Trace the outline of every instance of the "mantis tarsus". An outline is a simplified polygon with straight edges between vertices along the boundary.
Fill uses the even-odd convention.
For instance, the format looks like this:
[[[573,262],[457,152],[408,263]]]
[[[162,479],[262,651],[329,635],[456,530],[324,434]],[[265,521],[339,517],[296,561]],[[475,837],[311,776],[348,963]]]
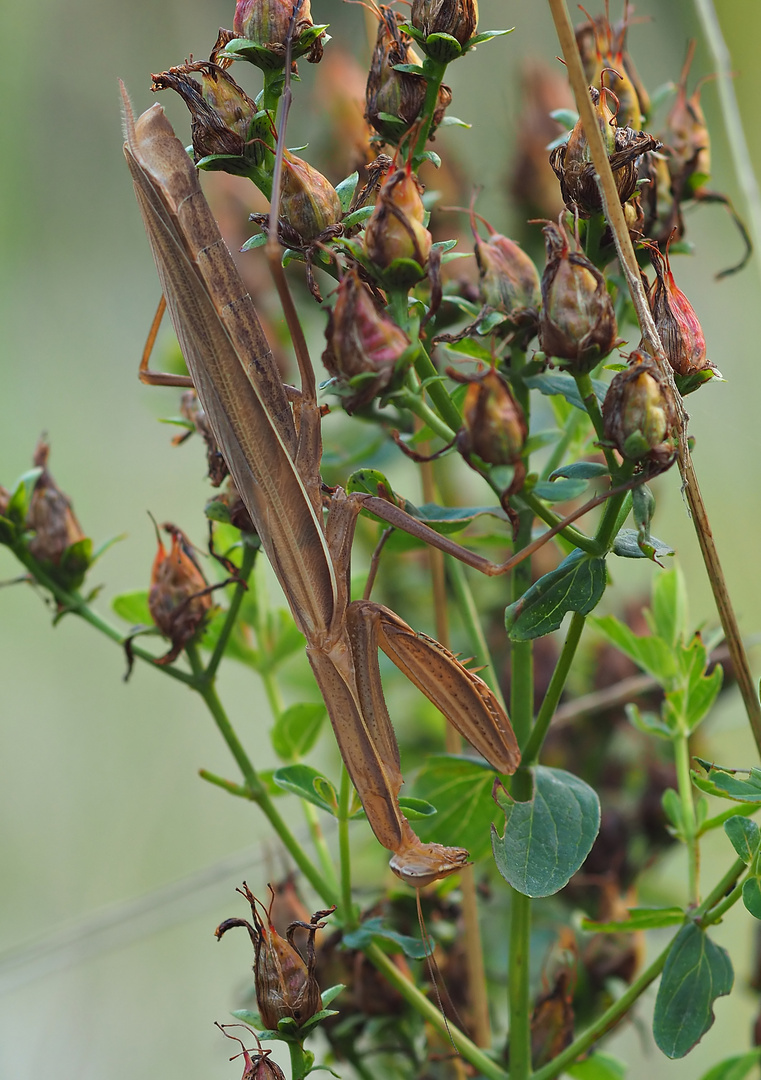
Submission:
[[[326,494],[319,472],[321,454],[320,409],[315,399],[313,375],[291,407],[254,308],[202,192],[196,170],[158,104],[135,120],[123,89],[126,123],[125,152],[170,315],[195,387],[231,473],[307,644],[307,655],[324,698],[342,756],[377,839],[394,854],[389,865],[400,878],[418,888],[463,867],[469,858],[465,850],[420,841],[397,802],[402,780],[398,747],[383,696],[377,652],[379,646],[489,763],[502,774],[515,772],[521,755],[508,717],[488,685],[433,639],[417,633],[390,610],[369,600],[349,601],[350,554],[357,516],[363,508],[490,575],[505,572],[575,517],[602,500],[599,496],[506,563],[496,564],[457,545],[381,498],[340,489]]]

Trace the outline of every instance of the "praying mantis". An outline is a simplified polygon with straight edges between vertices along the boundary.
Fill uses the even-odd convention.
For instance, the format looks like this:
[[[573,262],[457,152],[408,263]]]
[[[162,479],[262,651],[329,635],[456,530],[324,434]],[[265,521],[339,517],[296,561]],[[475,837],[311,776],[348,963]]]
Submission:
[[[465,849],[421,841],[398,805],[402,778],[398,746],[383,695],[377,651],[380,647],[499,774],[513,774],[520,762],[519,747],[508,716],[488,685],[433,638],[416,632],[388,608],[368,600],[350,600],[350,555],[357,518],[362,509],[491,575],[504,573],[601,498],[592,501],[501,565],[466,550],[378,496],[326,489],[320,479],[321,421],[313,374],[301,367],[302,389],[289,400],[256,313],[201,189],[196,169],[158,103],[135,119],[123,86],[126,132],[125,154],[167,305],[193,383],[238,490],[250,514],[297,625],[306,640],[306,652],[325,703],[343,760],[378,841],[392,853],[390,868],[404,881],[417,889],[464,867],[470,857]]]

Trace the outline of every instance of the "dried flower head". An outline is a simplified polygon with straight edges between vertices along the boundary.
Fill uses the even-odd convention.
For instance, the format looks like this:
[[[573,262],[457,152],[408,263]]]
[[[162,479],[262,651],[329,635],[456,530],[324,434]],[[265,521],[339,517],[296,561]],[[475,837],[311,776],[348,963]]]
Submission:
[[[650,308],[668,360],[675,373],[682,376],[691,375],[712,368],[706,354],[706,342],[700,323],[692,306],[685,295],[676,285],[670,266],[668,250],[664,256],[657,247],[651,246],[649,250],[656,277],[649,294]]]
[[[296,5],[295,0],[237,0],[233,26],[233,32],[237,37],[246,39],[268,52],[273,65],[284,63],[289,29]],[[306,52],[308,62],[316,64],[323,56],[322,33],[313,38],[314,26],[311,14],[311,0],[301,0],[293,32],[292,54],[294,58]],[[258,66],[265,66],[267,61],[263,60]],[[257,62],[253,57],[248,56],[253,62]]]
[[[244,173],[251,167],[261,164],[262,149],[258,142],[249,140],[249,130],[257,109],[255,104],[222,66],[210,61],[199,61],[171,68],[163,73],[152,75],[152,90],[156,92],[171,88],[183,98],[191,114],[191,135],[195,161],[214,155],[223,155],[240,161],[226,163],[227,171]],[[192,77],[194,73],[200,75],[201,82]]]
[[[33,464],[42,470],[32,493],[26,518],[25,527],[34,533],[29,542],[29,551],[35,559],[48,566],[52,574],[64,587],[75,588],[80,585],[92,560],[92,542],[85,535],[74,513],[71,502],[66,494],[58,487],[47,466],[50,450],[49,444],[44,436],[39,440],[33,456]]]
[[[590,87],[590,96],[594,105],[598,123],[605,144],[619,197],[622,205],[635,193],[638,179],[636,161],[643,154],[660,148],[660,143],[648,133],[618,126],[615,115],[607,103],[608,91]],[[567,208],[584,216],[599,212],[602,205],[590,148],[581,118],[571,132],[567,144],[556,147],[550,155],[550,163],[560,182],[562,196]]]
[[[365,118],[384,140],[396,145],[417,120],[425,101],[427,82],[419,75],[395,70],[396,66],[402,64],[421,65],[422,59],[415,51],[411,43],[412,39],[400,28],[405,16],[389,7],[380,6],[378,31],[367,82]],[[442,84],[430,133],[433,134],[452,98],[450,89]]]
[[[285,1080],[285,1076],[281,1068],[270,1057],[272,1050],[262,1048],[258,1035],[244,1024],[232,1024],[226,1025],[215,1023],[220,1031],[228,1038],[239,1043],[241,1051],[230,1058],[231,1061],[242,1056],[244,1060],[244,1071],[241,1080]],[[256,1051],[247,1049],[244,1043],[239,1037],[230,1034],[227,1029],[232,1027],[239,1027],[244,1029],[249,1035],[256,1039],[257,1045]]]
[[[165,522],[161,527],[171,538],[171,550],[167,553],[157,528],[158,547],[152,570],[148,604],[152,618],[161,631],[173,643],[170,651],[155,662],[162,665],[173,662],[185,646],[196,635],[203,625],[212,605],[212,601],[206,581],[196,560],[192,546],[184,533],[174,525]]]
[[[571,251],[567,234],[561,226],[549,222],[544,226],[547,260],[541,283],[542,305],[539,327],[540,346],[547,356],[567,361],[566,366],[578,372],[587,372],[613,349],[617,336],[616,318],[603,275],[580,251]]]
[[[663,139],[668,149],[667,164],[677,199],[688,198],[693,189],[702,186],[708,179],[711,171],[710,136],[700,101],[700,93],[706,78],[699,80],[691,96],[687,96],[687,81],[695,49],[695,40],[690,43],[687,56],[680,78],[674,103],[667,117]]]
[[[508,383],[492,366],[479,374],[468,376],[457,374],[457,380],[468,384],[463,406],[463,425],[457,435],[457,447],[467,461],[473,453],[488,465],[517,465],[521,460],[525,443],[528,436],[528,426],[522,409],[516,400]]]
[[[516,242],[497,232],[487,224],[489,235],[487,242],[482,240],[476,230],[474,217],[471,222],[475,242],[474,247],[479,273],[481,298],[485,305],[508,316],[510,324],[530,332],[536,328],[541,304],[541,289],[539,275],[533,260]]]
[[[456,39],[460,46],[464,46],[474,36],[478,20],[478,7],[477,0],[413,0],[410,18],[411,24],[426,36],[433,34],[446,34]]]
[[[614,27],[606,13],[579,25],[575,30],[588,85],[600,85],[603,80],[605,86],[615,94],[618,102],[618,121],[620,125],[639,129],[650,111],[650,100],[626,48],[626,39],[628,28],[627,13],[618,25]]]
[[[378,194],[374,212],[368,221],[364,235],[364,245],[367,258],[382,270],[387,270],[395,260],[414,260],[422,269],[426,266],[432,245],[431,233],[424,227],[425,211],[420,194],[421,188],[417,179],[409,168],[400,168],[388,174]]]
[[[345,274],[339,285],[336,303],[330,315],[326,333],[327,346],[322,358],[328,373],[344,385],[357,376],[364,376],[354,386],[351,394],[342,400],[348,414],[367,404],[390,384],[397,363],[410,344],[409,338],[393,321],[379,310],[369,290],[361,281],[355,268]]]
[[[276,1030],[280,1020],[290,1016],[300,1027],[321,1008],[320,989],[314,974],[316,961],[314,938],[317,931],[325,925],[321,920],[331,914],[334,908],[315,913],[308,924],[300,921],[291,923],[287,929],[285,939],[278,934],[271,920],[271,907],[265,908],[244,883],[242,889],[236,890],[247,899],[251,907],[253,925],[246,920],[235,918],[227,919],[218,926],[214,933],[219,941],[230,928],[241,926],[247,929],[255,950],[254,973],[257,1002],[262,1022],[267,1029]],[[294,943],[294,932],[300,928],[307,931],[307,956],[306,961]]]
[[[628,368],[614,376],[608,389],[602,408],[605,436],[626,459],[654,464],[659,472],[673,463],[676,453],[677,412],[672,390],[653,359],[639,349],[630,355]]]

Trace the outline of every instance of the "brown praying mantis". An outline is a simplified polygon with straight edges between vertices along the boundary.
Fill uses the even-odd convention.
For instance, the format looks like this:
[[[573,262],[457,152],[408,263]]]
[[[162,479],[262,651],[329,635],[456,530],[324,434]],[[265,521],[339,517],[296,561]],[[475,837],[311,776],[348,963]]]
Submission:
[[[357,518],[362,509],[490,575],[504,574],[571,522],[614,492],[596,497],[504,563],[497,564],[463,548],[378,496],[327,489],[320,483],[321,417],[312,369],[300,361],[302,389],[289,400],[255,310],[203,194],[196,169],[157,103],[135,120],[123,87],[126,124],[125,153],[170,316],[198,396],[290,607],[295,623],[306,639],[306,651],[326,706],[342,757],[377,839],[392,853],[391,868],[404,881],[417,888],[464,867],[470,857],[464,849],[421,841],[402,812],[398,799],[402,781],[398,746],[384,699],[377,650],[381,648],[485,759],[500,773],[513,774],[520,762],[520,751],[508,716],[487,684],[434,639],[417,632],[386,607],[368,600],[350,600],[350,555]]]

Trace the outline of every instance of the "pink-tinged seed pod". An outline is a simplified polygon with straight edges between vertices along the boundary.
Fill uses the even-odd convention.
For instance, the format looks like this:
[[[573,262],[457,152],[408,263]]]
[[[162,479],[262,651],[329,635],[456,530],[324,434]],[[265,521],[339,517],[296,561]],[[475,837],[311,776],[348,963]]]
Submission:
[[[541,287],[538,272],[532,259],[516,242],[490,229],[489,239],[485,242],[476,234],[474,225],[475,255],[479,270],[481,296],[483,303],[497,311],[503,312],[514,326],[528,329],[536,327],[541,300]]]
[[[692,186],[701,187],[709,178],[711,169],[710,136],[700,101],[700,94],[705,78],[699,81],[692,95],[688,97],[686,86],[695,48],[695,42],[691,41],[677,90],[676,98],[667,118],[663,138],[668,150],[667,163],[677,197],[687,197]]]
[[[461,46],[465,46],[470,39],[474,36],[478,20],[478,7],[477,0],[413,0],[410,18],[411,24],[426,36],[433,34],[446,34],[454,37]]]
[[[273,55],[284,59],[288,34],[295,5],[294,0],[237,0],[233,26],[234,36],[243,38],[270,51]],[[302,0],[293,34],[294,54],[299,55],[304,52],[297,47],[303,32],[311,30],[314,25],[311,13],[311,0]],[[307,60],[312,63],[319,62],[323,53],[321,35],[310,45]]]
[[[330,915],[335,908],[314,913],[310,923],[294,922],[288,927],[285,939],[279,935],[272,923],[271,908],[267,909],[253,895],[244,881],[242,889],[237,890],[250,902],[253,924],[238,918],[227,919],[216,928],[215,935],[219,941],[230,928],[240,926],[247,929],[255,950],[254,973],[256,996],[262,1022],[267,1029],[276,1030],[280,1020],[290,1016],[300,1027],[321,1008],[320,988],[315,977],[316,957],[314,939],[316,932],[325,925],[320,920]],[[307,931],[307,960],[295,946],[293,933],[300,928]]]
[[[357,271],[353,269],[346,273],[340,283],[336,303],[330,315],[326,335],[327,346],[322,358],[328,373],[345,386],[354,376],[365,375],[352,393],[343,399],[344,408],[349,414],[368,403],[388,386],[393,376],[396,364],[410,344],[409,338],[391,319],[379,311],[368,289],[361,281]]]
[[[683,292],[676,286],[669,262],[668,253],[664,256],[656,247],[650,247],[650,254],[656,277],[649,294],[649,300],[654,320],[670,365],[678,375],[690,375],[711,367],[706,352],[706,342],[700,323],[692,306]]]
[[[542,278],[542,308],[539,325],[539,343],[546,355],[567,362],[562,365],[579,373],[588,372],[613,349],[617,336],[616,318],[603,275],[582,253],[571,251],[566,233],[560,226],[548,221],[543,230],[546,242],[547,262]]]
[[[629,368],[615,375],[608,389],[602,408],[605,436],[624,457],[634,461],[647,462],[657,466],[659,471],[671,465],[676,455],[677,414],[673,393],[654,360],[642,351],[634,350],[629,359]]]
[[[188,642],[192,640],[204,623],[213,604],[206,581],[197,563],[189,540],[180,529],[168,522],[161,526],[171,538],[171,548],[168,554],[157,530],[158,547],[152,570],[148,604],[151,616],[159,629],[172,643],[172,650],[155,662],[162,665],[173,662]]]
[[[365,252],[370,261],[383,270],[387,269],[396,259],[414,260],[422,268],[426,266],[432,245],[432,236],[423,224],[425,212],[417,179],[409,168],[401,168],[388,174],[378,194],[374,212],[368,221],[364,235]]]
[[[280,206],[280,215],[296,232],[303,241],[307,242],[316,238],[330,226],[334,225],[340,220],[342,213],[339,197],[331,184],[321,173],[306,162],[286,150],[284,154]]]
[[[377,37],[371,61],[366,88],[365,119],[386,141],[396,145],[417,120],[425,100],[427,81],[418,75],[394,70],[398,64],[422,64],[422,59],[411,45],[411,38],[400,28],[405,16],[389,7],[381,6]],[[451,101],[451,90],[442,84],[439,93],[431,133],[435,131]],[[387,120],[388,116],[397,118],[398,122]]]

